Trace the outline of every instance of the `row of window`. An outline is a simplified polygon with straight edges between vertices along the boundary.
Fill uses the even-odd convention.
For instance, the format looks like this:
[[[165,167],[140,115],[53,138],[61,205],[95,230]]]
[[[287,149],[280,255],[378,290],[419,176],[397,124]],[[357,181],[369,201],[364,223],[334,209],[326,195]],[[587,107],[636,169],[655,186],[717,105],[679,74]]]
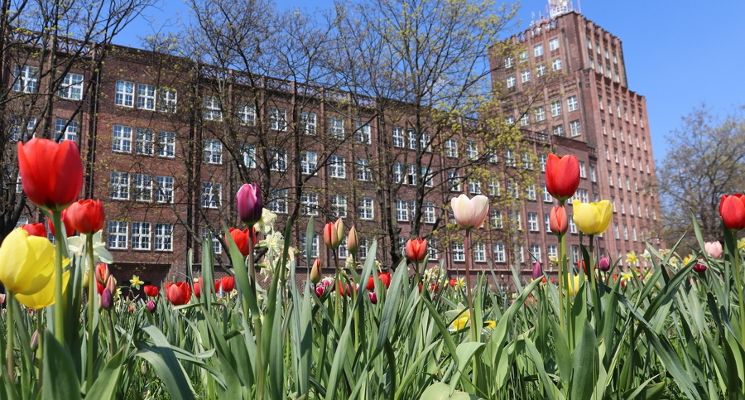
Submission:
[[[176,132],[162,131],[155,134],[153,130],[145,128],[133,128],[127,125],[113,125],[112,132],[112,151],[119,153],[132,153],[134,148],[134,154],[151,156],[156,155],[160,157],[171,158],[175,158],[176,146]]]
[[[559,37],[554,37],[549,39],[548,44],[549,51],[553,52],[558,50],[560,46]],[[544,48],[543,44],[537,44],[533,46],[533,56],[537,58],[544,56]],[[521,63],[528,61],[528,50],[523,50],[518,54],[518,58]],[[505,68],[509,68],[513,67],[513,57],[509,56],[504,58],[503,62]]]
[[[132,250],[147,251],[151,250],[165,252],[173,251],[173,224],[164,223],[134,222],[118,221],[114,220],[107,223],[107,236],[106,241],[109,249],[120,250],[125,250],[131,247]]]
[[[134,108],[151,111],[155,111],[175,113],[177,109],[177,91],[174,89],[163,87],[156,88],[156,86],[149,84],[139,83],[123,80],[117,80],[115,86],[115,94],[114,99],[115,105],[130,108]]]
[[[139,173],[133,173],[115,171],[110,173],[109,186],[109,195],[112,200],[133,200],[141,202],[153,202],[170,204],[174,202],[174,178],[171,176],[155,176],[154,178],[150,175]]]
[[[520,81],[522,84],[526,84],[530,82],[532,77],[531,70],[525,69],[520,72]],[[538,64],[535,68],[535,74],[536,78],[544,77],[547,71],[547,67],[543,64]],[[516,75],[510,75],[506,78],[505,82],[507,89],[514,89],[516,82]],[[559,58],[557,58],[552,61],[551,66],[552,71],[556,72],[561,71],[562,67],[562,60]]]

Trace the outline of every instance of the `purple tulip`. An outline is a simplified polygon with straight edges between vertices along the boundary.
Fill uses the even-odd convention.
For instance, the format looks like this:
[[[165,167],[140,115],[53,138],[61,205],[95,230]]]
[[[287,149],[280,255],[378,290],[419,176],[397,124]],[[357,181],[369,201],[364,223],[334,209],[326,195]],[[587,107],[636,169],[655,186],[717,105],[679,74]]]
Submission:
[[[236,204],[237,210],[240,220],[250,227],[257,223],[261,218],[263,205],[260,188],[255,182],[251,184],[243,184],[236,194]]]
[[[155,312],[156,308],[157,307],[155,302],[151,300],[149,300],[146,304],[146,308],[148,312],[153,313]]]
[[[534,261],[532,265],[532,279],[537,279],[543,276],[543,273],[541,263],[538,261]]]
[[[609,257],[605,256],[603,256],[598,260],[598,264],[597,266],[600,271],[607,272],[610,268],[610,261]]]
[[[108,310],[112,307],[113,303],[113,297],[112,292],[108,289],[110,288],[105,288],[101,295],[100,304],[102,309]]]

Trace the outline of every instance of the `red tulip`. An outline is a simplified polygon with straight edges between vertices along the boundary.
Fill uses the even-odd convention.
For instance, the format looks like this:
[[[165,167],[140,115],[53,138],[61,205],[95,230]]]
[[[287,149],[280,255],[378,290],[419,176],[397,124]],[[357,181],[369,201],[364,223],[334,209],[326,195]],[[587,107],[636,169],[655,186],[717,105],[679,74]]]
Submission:
[[[193,291],[194,295],[198,298],[200,298],[201,294],[201,280],[199,281],[195,281],[193,284]]]
[[[240,220],[250,227],[257,223],[261,219],[263,208],[263,204],[260,187],[255,183],[250,184],[243,184],[236,194],[236,204],[237,210]]]
[[[76,232],[75,228],[72,223],[68,214],[68,210],[66,209],[62,211],[61,219],[65,227],[65,232],[67,237],[73,236]],[[56,235],[55,227],[51,218],[47,220],[48,224],[49,230],[52,234],[52,235]]]
[[[250,236],[254,245],[257,243],[257,238],[255,229],[253,227],[242,230],[235,228],[230,228],[229,233],[239,250],[244,257],[249,254],[249,248],[248,244],[249,236],[250,231]]]
[[[33,138],[24,144],[20,142],[17,145],[19,172],[24,192],[34,204],[50,209],[59,210],[76,200],[82,187],[83,181],[83,167],[77,145],[74,141],[65,141],[58,143],[47,139]]]
[[[166,286],[166,292],[167,298],[170,303],[174,305],[182,305],[186,304],[190,301],[191,295],[191,289],[190,285],[186,282],[169,282]]]
[[[75,231],[85,234],[97,232],[103,228],[105,218],[103,204],[100,200],[87,199],[83,200],[79,200],[71,205],[64,211],[70,224]]]
[[[422,262],[427,254],[427,241],[421,238],[416,238],[414,239],[410,239],[406,242],[405,247],[405,256],[409,261],[417,263]]]
[[[95,277],[97,288],[97,293],[102,294],[109,279],[111,275],[107,264],[103,263],[98,263],[95,269]]]
[[[390,272],[384,272],[378,275],[379,278],[382,282],[386,288],[389,288],[391,283],[391,276]]]
[[[372,304],[377,304],[377,296],[375,292],[369,292],[368,295],[369,299]]]
[[[700,274],[704,273],[707,269],[707,267],[705,264],[698,262],[700,263],[696,263],[692,268],[694,271]]]
[[[568,220],[565,208],[564,206],[553,206],[550,212],[549,219],[549,224],[551,232],[557,235],[566,233],[568,226]]]
[[[549,152],[546,167],[546,186],[549,193],[555,198],[562,202],[573,196],[579,186],[580,178],[579,163],[576,157],[572,155],[568,155],[561,157]]]
[[[235,278],[231,275],[226,275],[220,279],[220,283],[223,293],[229,293],[233,291],[235,287]]]
[[[337,291],[339,295],[345,297],[350,296],[355,293],[356,293],[358,289],[357,285],[353,283],[349,284],[344,284],[343,286],[341,283],[337,284]]]
[[[26,224],[21,227],[23,229],[27,231],[29,235],[42,237],[46,238],[47,236],[47,232],[45,227],[43,223],[34,223],[30,224]]]
[[[453,288],[457,285],[457,280],[454,278],[450,278],[449,281],[449,285],[452,289]]]
[[[322,297],[325,294],[326,288],[324,285],[317,285],[315,288],[315,292],[318,298]]]
[[[745,194],[733,194],[731,195],[722,195],[720,200],[719,211],[721,217],[724,224],[727,229],[739,230],[745,228]]]
[[[144,285],[143,288],[144,293],[149,297],[158,297],[159,293],[159,289],[157,286],[153,285]]]

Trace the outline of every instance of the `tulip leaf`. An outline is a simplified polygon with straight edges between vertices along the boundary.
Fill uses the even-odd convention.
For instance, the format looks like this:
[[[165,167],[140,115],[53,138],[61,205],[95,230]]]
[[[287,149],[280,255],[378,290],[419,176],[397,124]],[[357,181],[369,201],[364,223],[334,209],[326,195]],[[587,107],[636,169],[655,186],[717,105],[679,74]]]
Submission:
[[[583,399],[590,398],[593,390],[594,384],[598,376],[598,352],[596,338],[593,327],[585,320],[582,336],[574,350],[574,356],[573,371],[571,385],[571,399]]]
[[[421,395],[420,400],[473,400],[478,399],[478,396],[459,391],[450,392],[448,385],[442,382],[436,382],[428,387]]]
[[[111,358],[102,371],[100,371],[97,378],[91,387],[86,396],[87,399],[96,400],[115,399],[117,388],[119,382],[121,369],[124,360],[125,350],[123,349]]]
[[[50,331],[46,330],[44,332],[42,390],[41,396],[42,400],[67,399],[81,399],[80,386],[75,370],[72,358],[65,348],[60,345]]]

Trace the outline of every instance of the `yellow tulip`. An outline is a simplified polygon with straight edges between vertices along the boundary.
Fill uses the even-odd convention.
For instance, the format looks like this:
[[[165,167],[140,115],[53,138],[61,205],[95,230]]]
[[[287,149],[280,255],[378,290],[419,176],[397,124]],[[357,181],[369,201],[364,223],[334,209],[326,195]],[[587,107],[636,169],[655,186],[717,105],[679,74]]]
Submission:
[[[496,321],[492,320],[489,320],[485,321],[485,328],[490,329],[494,329],[496,326]]]
[[[43,290],[52,279],[54,275],[54,266],[55,250],[53,245],[46,238],[30,235],[24,230],[16,227],[5,239],[0,247],[0,280],[13,294],[28,295],[33,295]]]
[[[580,281],[580,276],[578,275],[574,275],[573,278],[569,279],[568,282],[567,288],[567,292],[570,297],[572,297],[576,295],[580,289],[581,284]]]
[[[54,286],[55,288],[54,279],[50,279],[45,287],[37,293],[30,295],[25,295],[17,294],[15,297],[19,302],[29,308],[37,310],[48,306],[54,304]],[[70,271],[65,271],[63,274],[63,288],[66,288],[70,277]]]
[[[464,329],[467,325],[469,321],[470,317],[470,312],[467,310],[462,313],[461,313],[459,317],[453,321],[451,325],[451,329],[456,330],[456,331]]]
[[[612,215],[612,205],[610,201],[604,200],[597,202],[585,203],[575,200],[573,203],[573,220],[579,230],[588,235],[593,235],[602,234],[608,227],[610,223]]]

